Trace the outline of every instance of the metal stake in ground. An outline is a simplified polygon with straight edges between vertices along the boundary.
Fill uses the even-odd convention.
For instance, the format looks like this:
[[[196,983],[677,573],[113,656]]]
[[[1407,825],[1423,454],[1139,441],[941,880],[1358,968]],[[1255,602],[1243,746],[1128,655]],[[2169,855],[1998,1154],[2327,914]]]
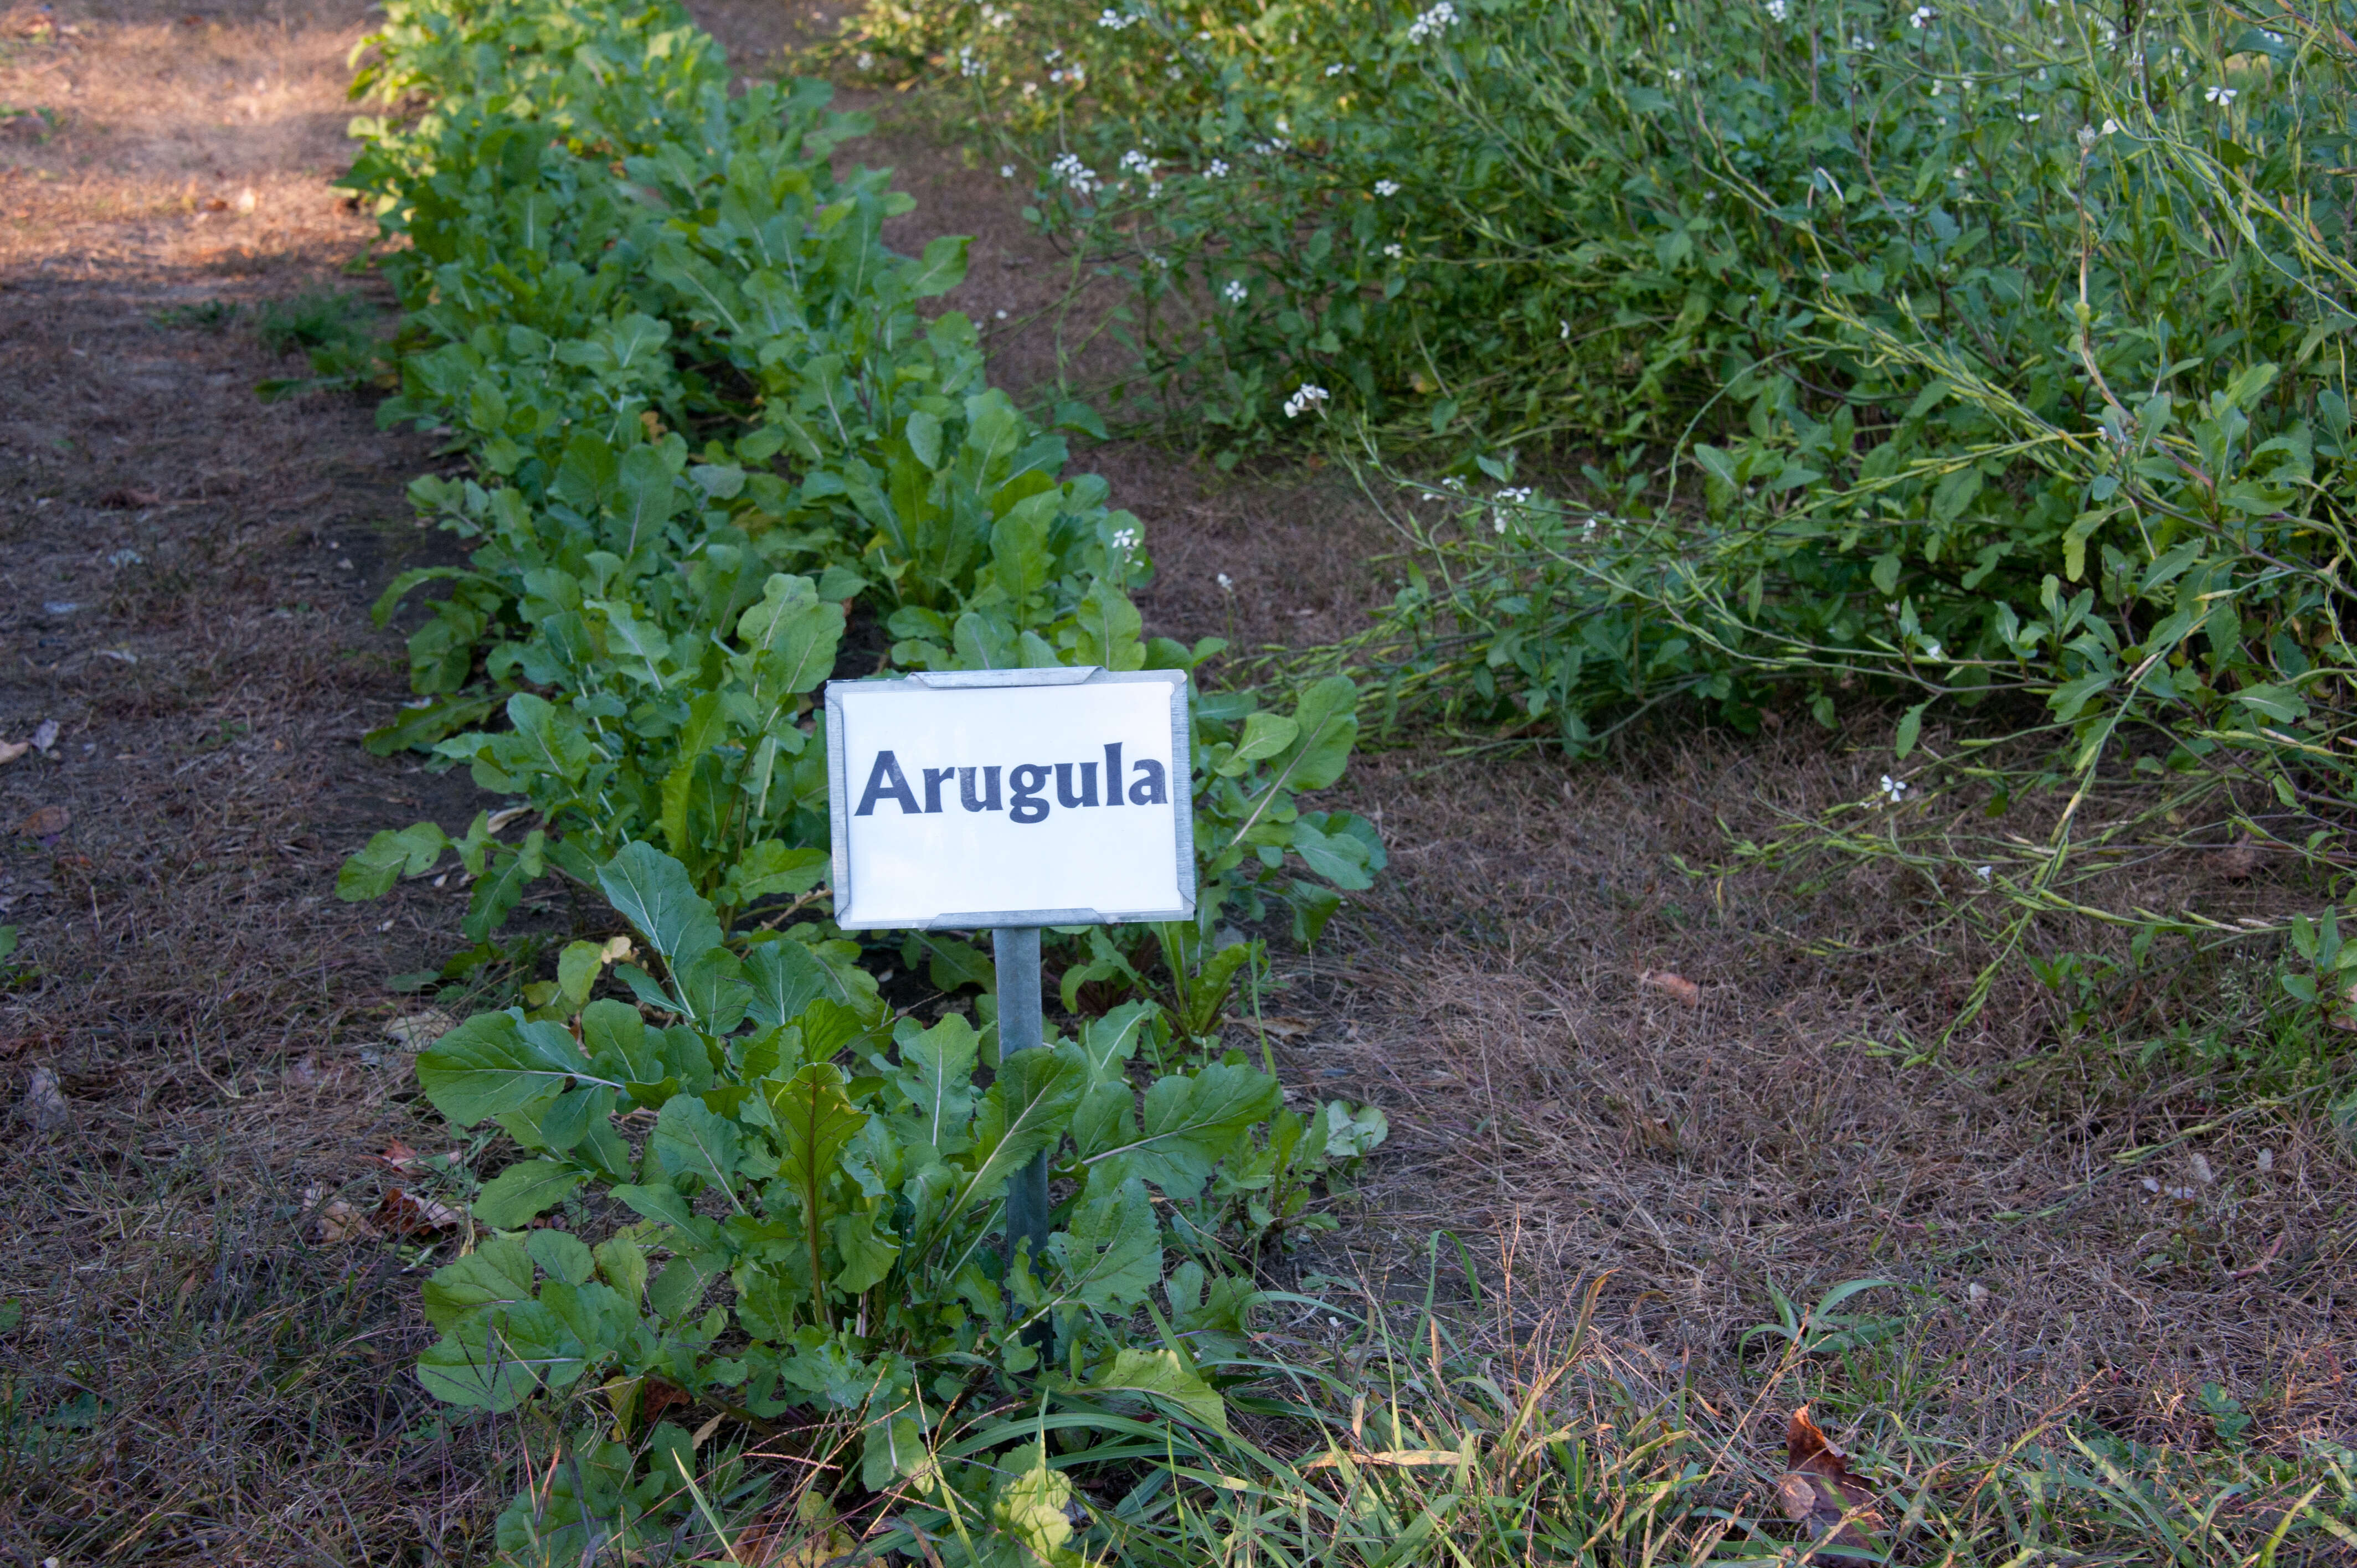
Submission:
[[[1040,929],[1036,927],[996,928],[993,934],[997,991],[1001,1065],[1019,1051],[1043,1045]],[[1048,1155],[1043,1150],[1010,1178],[1006,1201],[1006,1251],[1010,1267],[1018,1243],[1028,1240],[1035,1268],[1044,1257],[1049,1234]]]

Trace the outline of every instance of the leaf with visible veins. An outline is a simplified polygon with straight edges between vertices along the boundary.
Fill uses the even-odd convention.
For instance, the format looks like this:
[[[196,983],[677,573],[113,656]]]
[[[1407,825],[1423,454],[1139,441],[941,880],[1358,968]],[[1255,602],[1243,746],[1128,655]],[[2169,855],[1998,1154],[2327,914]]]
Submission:
[[[1874,1490],[1847,1468],[1845,1456],[1834,1448],[1803,1406],[1792,1413],[1788,1432],[1788,1469],[1778,1480],[1777,1501],[1786,1516],[1821,1536],[1831,1530],[1828,1543],[1847,1548],[1870,1548],[1873,1533],[1884,1524]]]

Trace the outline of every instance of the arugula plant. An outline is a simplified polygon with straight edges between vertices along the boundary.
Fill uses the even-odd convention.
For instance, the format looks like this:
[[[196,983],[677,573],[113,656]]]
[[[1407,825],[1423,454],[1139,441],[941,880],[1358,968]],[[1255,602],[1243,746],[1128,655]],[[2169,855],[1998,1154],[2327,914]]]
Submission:
[[[457,1128],[496,1123],[525,1154],[482,1187],[471,1212],[489,1234],[425,1286],[426,1313],[442,1337],[418,1363],[424,1386],[449,1404],[500,1412],[531,1399],[596,1390],[624,1434],[653,1381],[756,1422],[798,1410],[839,1417],[859,1433],[861,1482],[875,1490],[925,1472],[942,1422],[963,1404],[1019,1387],[1031,1398],[1149,1402],[1173,1417],[1224,1432],[1224,1404],[1197,1359],[1238,1350],[1254,1293],[1189,1261],[1170,1271],[1172,1242],[1197,1252],[1238,1203],[1261,1230],[1300,1219],[1303,1178],[1361,1155],[1382,1136],[1380,1118],[1330,1105],[1308,1121],[1282,1111],[1277,1082],[1233,1058],[1135,1083],[1131,1067],[1169,1026],[1152,1004],[1130,1004],[1045,1047],[996,1061],[996,1030],[952,1013],[929,1028],[890,1015],[848,943],[826,941],[807,923],[732,945],[680,861],[635,843],[594,872],[598,887],[642,940],[646,966],[623,962],[621,944],[573,943],[535,1005],[475,1015],[419,1056],[425,1097]],[[1044,1256],[1004,1259],[996,1243],[1008,1175],[1044,1151],[1059,1194]],[[600,1506],[649,1508],[659,1495],[615,1484]],[[942,1483],[987,1498],[989,1477],[974,1465]],[[609,967],[637,1004],[594,994]],[[573,1229],[533,1226],[562,1206]],[[1159,1292],[1169,1314],[1144,1310]]]
[[[388,237],[407,241],[386,263],[407,309],[402,392],[380,414],[447,431],[475,462],[475,478],[419,479],[411,493],[422,514],[478,544],[468,564],[404,574],[377,606],[381,620],[426,582],[448,585],[409,639],[415,706],[369,738],[375,750],[426,747],[537,819],[515,842],[482,823],[455,842],[431,822],[381,833],[346,866],[340,895],[374,897],[456,849],[475,886],[466,933],[482,942],[543,875],[574,878],[633,839],[658,837],[732,922],[761,900],[810,896],[824,865],[823,745],[810,693],[834,670],[848,613],[885,622],[892,666],[915,670],[1056,665],[1192,669],[1222,646],[1147,639],[1128,591],[1151,578],[1140,526],[1094,476],[1066,478],[1064,428],[1103,434],[1085,406],[1066,403],[1045,429],[987,383],[978,337],[963,315],[920,319],[915,307],[963,276],[964,242],[948,237],[905,259],[882,246],[881,223],[909,204],[871,170],[834,175],[830,157],[865,122],[827,113],[823,83],[727,95],[725,61],[671,6],[557,8],[543,0],[449,10],[438,0],[399,0],[356,91],[439,94],[414,122],[364,121],[369,147],[348,181],[375,199]],[[1354,688],[1329,679],[1305,688],[1288,714],[1228,698],[1199,725],[1196,779],[1204,930],[1231,906],[1258,918],[1275,899],[1308,937],[1381,861],[1372,827],[1344,813],[1299,813],[1292,796],[1338,779],[1356,733]]]

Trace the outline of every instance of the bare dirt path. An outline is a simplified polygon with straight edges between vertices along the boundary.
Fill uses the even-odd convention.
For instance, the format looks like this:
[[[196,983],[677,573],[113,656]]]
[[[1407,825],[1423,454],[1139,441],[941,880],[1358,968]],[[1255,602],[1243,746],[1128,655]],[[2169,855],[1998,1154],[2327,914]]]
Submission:
[[[329,897],[339,860],[376,826],[468,807],[410,761],[369,758],[356,740],[407,696],[399,639],[371,628],[365,607],[408,552],[431,547],[406,520],[402,487],[431,461],[418,439],[378,435],[366,403],[343,395],[263,404],[253,386],[302,366],[262,348],[254,328],[273,302],[367,285],[338,275],[372,230],[326,183],[347,164],[344,59],[366,21],[361,4],[174,3],[19,9],[0,25],[0,742],[33,745],[0,769],[0,915],[23,933],[0,1011],[8,1176],[0,1196],[0,1561],[355,1562],[436,1539],[473,1487],[434,1445],[395,1442],[424,1412],[403,1362],[414,1348],[415,1283],[390,1251],[331,1244],[315,1210],[342,1196],[364,1209],[374,1197],[369,1157],[404,1125],[405,1059],[383,1036],[387,975],[449,947],[449,894],[353,908]]]

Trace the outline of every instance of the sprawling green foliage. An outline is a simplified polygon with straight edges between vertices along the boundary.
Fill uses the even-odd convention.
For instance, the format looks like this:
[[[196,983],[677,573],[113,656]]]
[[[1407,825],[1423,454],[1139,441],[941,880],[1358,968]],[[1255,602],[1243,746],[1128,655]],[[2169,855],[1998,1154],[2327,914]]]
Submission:
[[[493,791],[523,797],[539,821],[518,843],[494,839],[487,821],[458,845],[478,879],[468,931],[479,940],[548,869],[576,878],[627,842],[659,838],[726,911],[815,885],[826,846],[823,740],[811,693],[834,669],[848,609],[883,620],[899,668],[1189,667],[1214,649],[1146,639],[1126,592],[1151,574],[1136,518],[1108,508],[1101,478],[1064,477],[1066,444],[988,386],[972,324],[917,310],[963,275],[964,241],[942,237],[916,259],[890,254],[879,226],[909,203],[873,170],[834,175],[829,155],[864,123],[827,113],[823,84],[760,85],[731,99],[718,50],[669,5],[417,3],[394,5],[356,91],[435,94],[414,122],[361,121],[368,146],[348,182],[374,199],[386,234],[407,242],[385,260],[407,312],[401,391],[381,415],[451,432],[479,477],[417,480],[420,512],[477,543],[469,566],[407,573],[383,596],[381,616],[427,580],[451,585],[409,643],[419,706],[371,739],[381,749],[427,745]],[[1268,895],[1291,904],[1307,936],[1381,859],[1374,833],[1356,818],[1302,818],[1291,797],[1340,777],[1356,728],[1348,682],[1315,683],[1283,715],[1243,695],[1201,704],[1196,789],[1207,931],[1226,907],[1257,918]],[[426,823],[381,837],[349,867],[340,891],[366,897],[433,866],[444,840]],[[1095,429],[1094,415],[1074,403],[1057,414],[1065,428]],[[1272,722],[1286,728],[1288,746],[1254,745]],[[1282,875],[1288,849],[1315,876]]]
[[[1749,729],[1770,714],[1837,722],[1844,703],[1896,703],[1898,772],[1884,795],[1798,833],[1810,845],[1981,870],[2007,951],[2038,914],[2068,909],[2224,941],[2251,934],[2237,914],[2088,908],[2073,849],[2093,834],[2154,845],[2251,841],[2328,874],[2352,797],[2352,649],[2343,628],[2352,497],[2347,340],[2357,317],[2346,106],[2357,62],[2346,13],[2010,0],[1898,7],[1835,0],[1571,6],[1508,0],[1436,4],[1074,5],[876,13],[871,41],[960,73],[980,114],[1033,152],[1039,218],[1130,285],[1143,374],[1230,456],[1290,429],[1343,432],[1403,531],[1402,594],[1366,639],[1284,668],[1360,670],[1388,684],[1390,711],[1437,714],[1480,740],[1592,748],[1609,729],[1674,702]],[[1906,816],[1944,782],[1965,782],[1994,814],[2052,792],[2038,845]],[[2082,820],[2092,788],[2136,777],[2158,787],[2098,825]],[[1951,725],[1975,738],[1927,757],[1921,738]],[[1996,771],[1986,743],[2026,740]]]
[[[858,128],[812,82],[730,95],[719,52],[669,4],[395,3],[356,90],[425,107],[413,120],[369,120],[350,185],[375,199],[404,308],[400,390],[382,415],[447,433],[474,471],[413,486],[419,511],[475,544],[468,566],[407,573],[385,593],[381,618],[426,581],[448,585],[409,645],[418,705],[370,740],[381,751],[417,746],[522,806],[483,815],[457,841],[431,822],[378,834],[339,877],[343,897],[375,897],[455,852],[476,885],[467,929],[480,941],[552,871],[597,892],[643,942],[573,943],[515,1008],[475,1015],[419,1057],[425,1096],[457,1127],[496,1126],[524,1153],[468,1197],[484,1238],[433,1277],[423,1381],[454,1406],[571,1412],[566,1484],[527,1487],[500,1523],[502,1551],[552,1561],[675,1548],[689,1520],[694,1438],[658,1421],[652,1389],[760,1423],[793,1412],[856,1443],[866,1487],[908,1487],[977,1562],[1064,1550],[1068,1483],[1044,1463],[1001,1474],[1006,1434],[942,1454],[947,1413],[1020,1387],[1070,1425],[1157,1408],[1217,1432],[1226,1418],[1200,1362],[1240,1348],[1254,1290],[1218,1273],[1223,1246],[1315,1226],[1306,1197],[1383,1138],[1381,1114],[1335,1104],[1302,1116],[1211,1031],[1250,942],[1211,951],[1222,914],[1259,918],[1280,898],[1307,937],[1383,860],[1367,823],[1294,800],[1340,778],[1357,729],[1350,680],[1317,679],[1278,712],[1244,694],[1199,703],[1192,794],[1202,869],[1198,923],[1162,929],[1185,1035],[1148,1001],[1119,1006],[1071,1039],[999,1059],[991,997],[926,1029],[891,1014],[854,944],[814,912],[828,859],[820,684],[835,671],[852,613],[883,621],[899,668],[1190,667],[1213,649],[1146,639],[1127,591],[1149,576],[1139,528],[1094,477],[1065,478],[1065,443],[986,384],[972,325],[917,309],[963,274],[963,240],[893,256],[879,226],[907,204],[877,172],[834,173],[829,156]],[[1044,1154],[1060,1187],[1045,1256],[996,1249],[1008,1173]],[[982,979],[971,950],[941,939],[932,958],[953,985]],[[1067,405],[1059,425],[1094,429],[1087,409]]]
[[[617,949],[575,942],[537,1006],[477,1015],[419,1057],[425,1096],[459,1128],[496,1122],[526,1154],[479,1189],[471,1212],[492,1236],[433,1275],[426,1312],[442,1337],[419,1363],[426,1388],[451,1404],[503,1412],[530,1397],[597,1390],[626,1437],[646,1389],[658,1385],[759,1422],[794,1411],[836,1418],[858,1439],[862,1484],[873,1491],[920,1476],[987,1516],[993,1488],[987,1466],[934,1465],[942,1419],[1007,1379],[1091,1409],[1146,1398],[1178,1418],[1224,1431],[1223,1402],[1198,1364],[1242,1349],[1250,1283],[1166,1267],[1166,1240],[1211,1235],[1245,1190],[1318,1175],[1381,1135],[1335,1105],[1308,1122],[1282,1111],[1276,1081],[1232,1058],[1132,1084],[1130,1067],[1168,1027],[1152,1004],[1131,1004],[1046,1047],[996,1061],[996,1029],[952,1013],[929,1029],[889,1014],[848,944],[809,941],[809,925],[732,948],[680,862],[637,843],[596,870],[597,886],[643,939],[646,967],[618,966],[642,1006],[591,995]],[[664,1463],[683,1435],[673,1428],[641,1444],[652,1467],[640,1479],[629,1443],[593,1434],[576,1442],[597,1483],[577,1498],[520,1498],[500,1527],[502,1549],[573,1555],[668,1536],[682,1500]],[[1044,1152],[1062,1192],[1044,1257],[1006,1259],[991,1243],[1008,1176]],[[592,1247],[568,1229],[526,1229],[584,1197],[620,1226]],[[1135,1344],[1129,1321],[1157,1294],[1169,1306],[1158,1337]]]

